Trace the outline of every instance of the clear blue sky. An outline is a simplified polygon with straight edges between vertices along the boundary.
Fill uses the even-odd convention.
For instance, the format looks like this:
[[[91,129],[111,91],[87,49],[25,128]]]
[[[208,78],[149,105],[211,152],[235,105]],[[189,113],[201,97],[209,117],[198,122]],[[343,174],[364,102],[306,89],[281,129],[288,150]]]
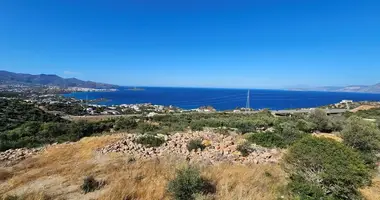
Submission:
[[[0,69],[34,74],[51,73],[63,76],[123,85],[219,87],[281,88],[300,85],[318,86],[325,85],[373,84],[380,81],[380,1],[376,0],[252,0],[248,1],[234,0],[225,1],[189,0],[126,0],[120,1],[43,0],[0,0]]]

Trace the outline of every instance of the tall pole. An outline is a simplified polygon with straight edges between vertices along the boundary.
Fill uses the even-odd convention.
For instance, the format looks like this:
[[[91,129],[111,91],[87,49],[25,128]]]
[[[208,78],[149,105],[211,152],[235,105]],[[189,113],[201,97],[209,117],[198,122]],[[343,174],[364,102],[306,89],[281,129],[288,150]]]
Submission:
[[[250,90],[248,90],[247,95],[246,109],[246,111],[249,111],[250,109]]]

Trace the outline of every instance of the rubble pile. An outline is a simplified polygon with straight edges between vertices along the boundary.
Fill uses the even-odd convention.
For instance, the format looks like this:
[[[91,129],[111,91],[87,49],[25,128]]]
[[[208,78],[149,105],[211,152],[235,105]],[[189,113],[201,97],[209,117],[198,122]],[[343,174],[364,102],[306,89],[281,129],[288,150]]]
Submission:
[[[147,147],[141,144],[134,142],[139,135],[131,134],[127,134],[124,139],[100,149],[98,151],[104,154],[115,152],[126,153],[136,159],[147,159],[170,155],[174,155],[182,157],[192,162],[205,162],[210,164],[214,164],[220,162],[225,162],[245,164],[272,163],[277,163],[281,155],[281,151],[277,149],[271,149],[260,147],[255,145],[251,145],[249,153],[247,156],[242,156],[240,152],[237,149],[238,145],[245,141],[237,136],[239,135],[224,135],[212,132],[213,131],[200,131],[196,132],[178,133],[169,136],[163,135],[159,136],[165,140],[165,143],[158,147]],[[200,139],[206,147],[203,151],[201,149],[189,151],[187,147],[189,140]]]

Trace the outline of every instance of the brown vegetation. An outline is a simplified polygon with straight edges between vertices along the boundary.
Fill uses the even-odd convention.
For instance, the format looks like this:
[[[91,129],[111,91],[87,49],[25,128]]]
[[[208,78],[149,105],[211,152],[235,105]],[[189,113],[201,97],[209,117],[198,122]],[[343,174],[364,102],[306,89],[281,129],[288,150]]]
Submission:
[[[380,179],[379,177],[374,179],[371,186],[361,189],[361,192],[365,199],[370,200],[379,200],[380,198]]]
[[[362,110],[368,110],[376,108],[380,108],[379,107],[378,105],[362,105],[358,107],[351,110],[350,111],[354,113]]]
[[[80,121],[93,122],[97,122],[111,119],[115,118],[119,118],[125,116],[123,115],[91,115],[87,115],[85,116],[70,116],[69,119],[73,121]]]
[[[332,139],[336,141],[341,142],[344,140],[336,134],[332,133],[313,133],[315,134],[311,134],[316,137],[327,138]]]
[[[0,193],[10,195],[24,195],[25,199],[37,199],[35,194],[39,194],[43,200],[41,192],[53,198],[78,199],[136,199],[170,199],[170,195],[167,191],[167,183],[175,177],[176,169],[187,165],[187,161],[173,157],[143,161],[131,159],[122,154],[115,154],[99,155],[96,150],[120,139],[121,135],[106,136],[85,138],[76,143],[59,145],[49,148],[41,154],[25,160],[12,168],[2,169],[15,176],[5,176],[7,181],[0,182]],[[285,174],[277,164],[242,165],[222,164],[213,166],[199,165],[202,175],[213,182],[218,190],[214,196],[218,199],[274,199],[279,196],[278,191],[285,186]],[[90,175],[105,181],[106,185],[99,190],[86,194],[81,191],[80,186],[84,177]]]

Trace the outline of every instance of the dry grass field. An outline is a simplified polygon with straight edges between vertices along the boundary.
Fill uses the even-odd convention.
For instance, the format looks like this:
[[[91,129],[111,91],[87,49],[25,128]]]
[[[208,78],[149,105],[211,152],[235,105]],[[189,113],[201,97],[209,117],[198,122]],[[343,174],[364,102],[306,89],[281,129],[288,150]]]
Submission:
[[[101,155],[95,150],[122,138],[121,134],[104,136],[85,138],[73,144],[64,144],[49,148],[41,154],[25,160],[19,164],[10,168],[4,168],[0,170],[0,193],[5,195],[16,195],[25,199],[35,200],[40,199],[80,199],[108,199],[112,200],[135,199],[171,199],[170,195],[166,190],[168,181],[175,177],[176,170],[187,165],[187,161],[172,157],[168,157],[152,160],[138,160],[134,161],[124,154],[113,154]],[[271,200],[277,198],[286,184],[285,174],[277,164],[261,164],[249,166],[225,164],[206,166],[201,164],[197,166],[204,177],[210,180],[216,187],[216,193],[211,196],[215,199],[227,200],[234,199],[239,200],[266,199]],[[97,179],[105,181],[105,186],[94,192],[84,194],[80,188],[84,177],[92,175]]]
[[[378,177],[374,179],[371,186],[369,187],[364,188],[360,190],[362,194],[365,198],[365,199],[370,200],[379,200],[380,198],[380,178]]]
[[[172,199],[167,190],[167,183],[174,178],[177,170],[188,165],[187,161],[172,157],[167,157],[151,160],[134,160],[124,154],[112,153],[104,155],[96,152],[96,150],[122,138],[122,133],[104,136],[84,138],[78,142],[71,144],[63,144],[52,147],[40,154],[25,160],[15,166],[6,168],[0,168],[0,193],[5,197],[9,195],[17,195],[20,199],[33,200],[62,199],[79,199],[88,200],[92,199],[117,200],[134,199],[145,200],[157,200]],[[216,192],[208,199],[225,200],[270,200],[277,199],[285,189],[286,181],[286,175],[278,164],[236,165],[225,163],[218,165],[203,165],[201,163],[196,166],[200,169],[202,176],[212,182],[216,187]],[[96,179],[105,181],[105,185],[100,189],[90,193],[84,194],[80,187],[83,182],[83,178],[90,175],[94,176]],[[375,178],[371,186],[361,189],[363,196],[369,200],[380,200],[380,178]]]

